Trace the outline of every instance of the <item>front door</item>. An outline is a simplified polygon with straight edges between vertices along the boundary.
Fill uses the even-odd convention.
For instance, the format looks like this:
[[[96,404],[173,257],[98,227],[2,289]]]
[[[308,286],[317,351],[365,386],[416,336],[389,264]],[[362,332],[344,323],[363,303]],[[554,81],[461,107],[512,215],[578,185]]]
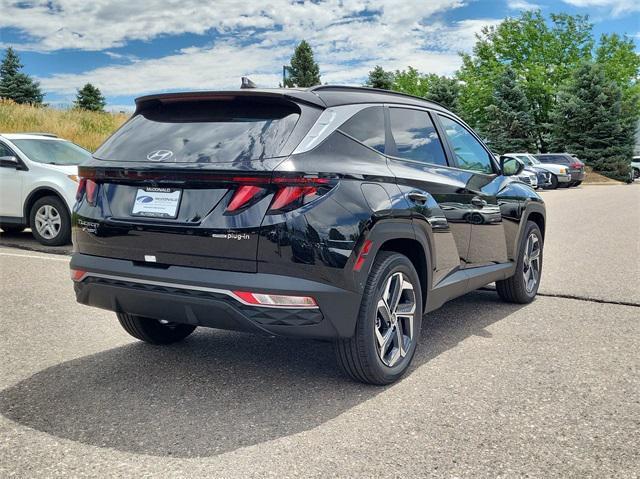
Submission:
[[[22,217],[22,185],[24,172],[11,165],[0,165],[0,216],[13,218]],[[18,156],[6,145],[0,141],[0,157],[7,156]]]

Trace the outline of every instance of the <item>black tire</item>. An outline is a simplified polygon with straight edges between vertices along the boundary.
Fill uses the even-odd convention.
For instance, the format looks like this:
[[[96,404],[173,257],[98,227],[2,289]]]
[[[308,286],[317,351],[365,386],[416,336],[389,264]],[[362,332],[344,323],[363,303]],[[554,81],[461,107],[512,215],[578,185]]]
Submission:
[[[377,385],[386,385],[398,380],[408,369],[413,358],[420,335],[422,316],[422,294],[419,277],[411,261],[405,256],[399,253],[382,251],[378,254],[367,280],[357,321],[354,336],[348,339],[338,340],[336,344],[337,361],[342,371],[356,381]],[[404,335],[396,334],[398,327],[379,320],[378,302],[383,298],[384,289],[394,281],[392,277],[398,278],[397,273],[401,273],[400,278],[410,283],[413,288],[413,293],[408,289],[400,289],[400,301],[404,300],[407,305],[413,300],[415,304],[413,319],[413,337],[405,351],[404,357],[400,356],[396,364],[386,365],[378,351],[377,331],[388,324],[387,332],[395,343],[401,335],[406,346]],[[406,320],[398,321],[401,332],[407,327]],[[392,348],[388,350],[391,353],[402,348]]]
[[[58,246],[70,243],[71,237],[71,230],[70,215],[64,202],[58,196],[46,196],[37,200],[31,208],[29,216],[29,224],[35,239],[42,244],[48,246]],[[59,216],[60,224],[56,235],[51,237],[45,237],[39,232],[36,223],[36,215],[40,208],[50,206],[56,211]]]
[[[558,181],[557,176],[552,174],[551,177],[551,183],[548,187],[548,189],[556,189],[558,186]]]
[[[125,331],[135,338],[148,343],[156,345],[162,345],[171,344],[183,340],[195,330],[196,326],[192,325],[167,322],[162,322],[156,319],[139,316],[126,313],[117,313],[117,317],[121,325]]]
[[[517,262],[516,270],[513,276],[504,280],[496,281],[496,288],[499,295],[504,301],[513,303],[526,304],[532,302],[536,295],[539,287],[542,272],[543,258],[543,238],[540,230],[537,224],[531,221],[528,221],[521,239]],[[525,251],[527,247],[529,237],[533,234],[535,234],[539,243],[539,250],[538,277],[533,288],[529,290],[525,279]]]
[[[1,228],[3,232],[8,233],[19,233],[23,231],[26,227],[25,225],[1,224],[3,225],[0,225],[0,230]]]
[[[633,178],[636,179],[640,178],[640,169],[636,168],[633,168]]]
[[[576,181],[570,186],[576,187],[581,185],[582,183],[582,181]]]

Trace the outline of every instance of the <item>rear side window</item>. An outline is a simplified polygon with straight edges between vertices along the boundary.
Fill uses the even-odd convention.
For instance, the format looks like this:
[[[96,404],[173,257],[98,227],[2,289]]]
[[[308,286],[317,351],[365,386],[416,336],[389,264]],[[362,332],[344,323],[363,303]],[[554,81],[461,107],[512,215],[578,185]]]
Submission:
[[[61,140],[27,139],[17,139],[13,141],[14,145],[32,161],[45,164],[62,165],[78,165],[91,158],[91,154],[79,146],[67,141]]]
[[[295,104],[271,101],[263,101],[253,98],[228,100],[153,102],[131,119],[96,151],[95,156],[101,159],[123,161],[149,161],[209,163],[235,163],[278,156],[287,139],[292,132],[300,116],[300,109]]]
[[[396,148],[391,154],[400,158],[441,165],[447,165],[443,147],[429,114],[424,111],[399,108],[390,108],[390,125]]]
[[[384,114],[382,107],[370,107],[359,112],[344,123],[340,128],[340,130],[356,139],[366,145],[384,154],[385,144]]]

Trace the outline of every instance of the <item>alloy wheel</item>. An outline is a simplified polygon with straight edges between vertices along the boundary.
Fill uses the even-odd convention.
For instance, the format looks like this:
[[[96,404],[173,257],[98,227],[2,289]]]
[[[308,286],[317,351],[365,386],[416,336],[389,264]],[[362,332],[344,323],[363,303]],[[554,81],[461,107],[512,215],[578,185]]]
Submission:
[[[536,233],[531,233],[528,237],[526,242],[523,263],[523,275],[527,292],[532,294],[540,278],[540,254],[541,252],[539,239]]]
[[[377,351],[380,358],[386,366],[391,367],[397,365],[399,361],[407,355],[414,341],[414,326],[416,306],[416,299],[413,286],[406,275],[401,272],[396,272],[387,279],[377,306],[375,330]]]
[[[51,205],[45,204],[40,207],[36,212],[35,217],[35,226],[38,233],[44,238],[48,240],[56,238],[61,230],[62,220],[60,215],[56,208]]]

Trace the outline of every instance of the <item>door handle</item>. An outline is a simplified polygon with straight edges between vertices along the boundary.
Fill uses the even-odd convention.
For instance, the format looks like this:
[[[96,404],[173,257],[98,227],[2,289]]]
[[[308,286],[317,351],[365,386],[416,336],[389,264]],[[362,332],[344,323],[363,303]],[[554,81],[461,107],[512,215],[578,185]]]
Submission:
[[[428,198],[429,197],[425,194],[421,193],[417,191],[414,191],[410,193],[409,192],[408,196],[411,201],[418,204],[423,205],[427,202]]]
[[[481,208],[487,205],[488,204],[485,200],[481,198],[476,196],[471,199],[471,204],[477,207]]]

